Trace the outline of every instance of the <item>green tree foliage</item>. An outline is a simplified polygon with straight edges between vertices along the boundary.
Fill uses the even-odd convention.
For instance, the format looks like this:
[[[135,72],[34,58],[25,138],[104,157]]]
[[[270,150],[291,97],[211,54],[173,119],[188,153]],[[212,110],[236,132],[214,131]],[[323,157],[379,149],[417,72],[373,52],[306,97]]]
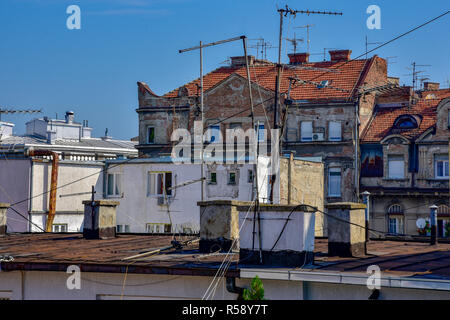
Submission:
[[[258,276],[255,276],[252,280],[252,281],[250,289],[244,289],[243,295],[243,299],[246,300],[264,300],[264,289],[262,281],[260,280]]]

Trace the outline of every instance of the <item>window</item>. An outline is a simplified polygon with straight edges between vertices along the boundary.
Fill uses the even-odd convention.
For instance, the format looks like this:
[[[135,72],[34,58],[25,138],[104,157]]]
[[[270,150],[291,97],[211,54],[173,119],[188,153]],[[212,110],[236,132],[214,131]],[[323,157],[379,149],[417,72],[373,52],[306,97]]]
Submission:
[[[210,172],[209,184],[217,184],[217,173],[215,172]]]
[[[255,125],[255,131],[257,132],[258,138],[258,142],[264,141],[265,139],[265,131],[264,129],[265,127],[263,123],[257,123],[259,124]]]
[[[388,177],[392,179],[404,179],[405,177],[405,168],[404,159],[402,155],[391,155],[389,156],[388,157]]]
[[[238,122],[233,122],[229,124],[229,129],[242,129],[242,124]]]
[[[400,204],[395,204],[391,205],[388,209],[388,214],[403,214],[403,210]]]
[[[150,144],[154,144],[155,142],[155,127],[148,127],[147,130],[147,143]]]
[[[341,135],[342,126],[340,122],[332,121],[330,121],[329,124],[329,140],[332,141],[340,141],[342,140]]]
[[[404,115],[399,117],[398,117],[394,123],[394,127],[398,129],[410,129],[417,128],[418,126],[417,120],[413,117],[408,115]]]
[[[312,141],[313,131],[312,122],[310,121],[304,121],[302,122],[301,123],[301,141]]]
[[[220,130],[220,125],[212,125],[214,126],[209,126],[208,133],[209,131],[209,142],[211,143],[215,143],[220,142],[221,139],[220,138],[221,133]]]
[[[236,185],[236,173],[234,172],[229,172],[228,184],[234,185],[235,183]]]
[[[248,170],[248,183],[253,183],[254,178],[253,171],[254,170]]]
[[[340,197],[341,195],[341,169],[339,168],[330,168],[329,170],[328,183],[328,195],[331,197]]]
[[[450,220],[448,219],[438,219],[437,221],[437,225],[438,237],[450,237]]]
[[[403,234],[403,217],[389,217],[388,220],[388,233],[393,234]]]
[[[67,232],[68,230],[68,225],[66,224],[53,224],[52,228],[52,232]]]
[[[449,177],[449,160],[447,155],[435,155],[435,178],[438,179],[448,179]]]
[[[438,215],[449,214],[449,210],[450,211],[448,206],[446,205],[439,205],[437,211],[437,213]]]
[[[149,233],[171,233],[172,228],[171,224],[157,223],[147,223],[146,226],[146,232]]]
[[[117,233],[129,233],[130,231],[130,226],[128,225],[117,225],[116,228]]]
[[[172,172],[148,172],[148,182],[147,195],[149,196],[158,195],[165,196],[163,195],[172,196],[172,189],[168,189],[172,187]]]
[[[122,174],[118,173],[107,174],[107,195],[110,196],[121,196],[121,175]]]

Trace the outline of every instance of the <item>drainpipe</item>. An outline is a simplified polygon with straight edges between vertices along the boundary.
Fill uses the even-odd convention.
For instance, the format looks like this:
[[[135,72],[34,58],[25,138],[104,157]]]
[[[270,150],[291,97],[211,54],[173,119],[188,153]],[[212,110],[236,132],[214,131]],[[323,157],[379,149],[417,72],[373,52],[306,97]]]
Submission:
[[[52,227],[55,215],[56,207],[56,202],[57,180],[58,176],[59,156],[56,152],[54,152],[47,150],[36,150],[29,148],[26,155],[33,157],[34,156],[51,156],[52,158],[51,184],[50,189],[49,206],[49,210],[45,228],[46,232],[52,232]]]
[[[238,294],[237,300],[243,300],[242,296],[244,289],[245,288],[237,287],[236,284],[236,278],[234,277],[227,277],[226,280],[226,285],[227,291],[234,294]]]

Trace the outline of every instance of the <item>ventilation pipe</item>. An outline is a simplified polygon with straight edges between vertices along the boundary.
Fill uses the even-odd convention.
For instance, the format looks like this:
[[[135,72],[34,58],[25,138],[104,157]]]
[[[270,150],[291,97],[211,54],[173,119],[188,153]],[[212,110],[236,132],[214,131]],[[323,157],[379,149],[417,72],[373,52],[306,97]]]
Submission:
[[[50,189],[49,206],[49,210],[46,223],[45,232],[52,232],[52,227],[55,215],[56,207],[56,202],[57,180],[58,176],[59,156],[56,152],[54,152],[47,150],[40,150],[28,149],[27,155],[32,157],[35,156],[51,156],[52,158],[51,184]]]

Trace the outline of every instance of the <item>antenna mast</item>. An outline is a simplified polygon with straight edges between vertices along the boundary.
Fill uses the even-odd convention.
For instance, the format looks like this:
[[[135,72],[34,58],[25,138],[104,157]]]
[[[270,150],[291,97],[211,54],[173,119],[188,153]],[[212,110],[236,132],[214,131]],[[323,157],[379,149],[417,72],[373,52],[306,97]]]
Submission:
[[[310,53],[310,43],[309,30],[310,28],[316,26],[313,24],[305,24],[307,25],[296,27],[297,28],[306,28],[307,32],[307,53]]]

